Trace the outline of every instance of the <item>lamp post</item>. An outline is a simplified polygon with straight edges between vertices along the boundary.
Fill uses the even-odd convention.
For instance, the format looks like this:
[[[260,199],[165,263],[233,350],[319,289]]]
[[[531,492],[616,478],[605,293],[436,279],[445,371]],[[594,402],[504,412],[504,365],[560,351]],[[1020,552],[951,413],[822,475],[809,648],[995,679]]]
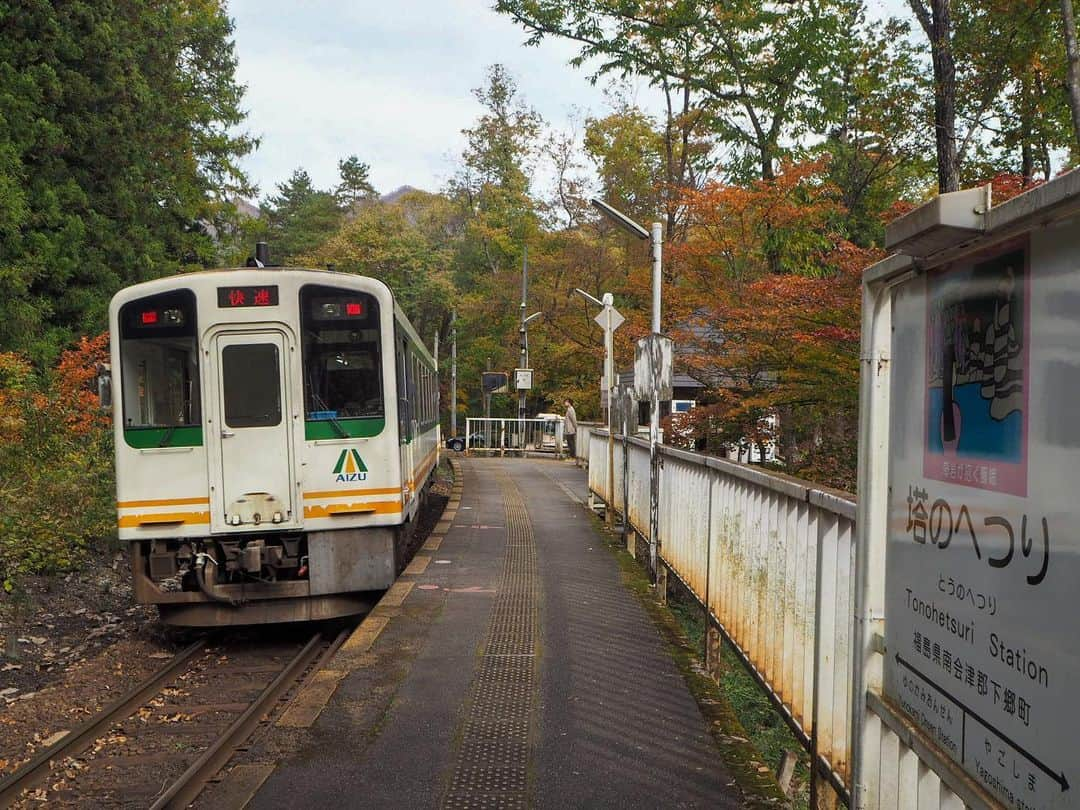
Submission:
[[[527,327],[530,322],[543,314],[541,311],[525,317],[525,304],[523,300],[521,312],[522,318],[519,330],[520,358],[520,369],[525,370],[530,368],[529,359]],[[526,402],[527,388],[521,387],[519,381],[515,379],[515,384],[518,388],[519,398],[519,420],[526,419]]]
[[[649,231],[624,214],[603,201],[595,198],[590,201],[601,213],[625,231],[642,240],[650,240],[652,260],[652,295],[651,332],[654,337],[660,335],[661,313],[662,223],[653,222]],[[658,574],[658,502],[659,490],[657,456],[657,446],[659,442],[659,380],[648,380],[651,402],[649,435],[650,457],[650,560],[654,581]],[[640,383],[635,379],[635,388]]]
[[[451,434],[452,438],[456,438],[457,434],[457,340],[456,317],[456,309],[451,314],[451,411],[450,416]]]
[[[520,310],[519,343],[520,357],[519,369],[525,370],[529,369],[527,330],[528,323],[542,314],[538,312],[526,317],[528,282],[528,259],[527,244],[523,248],[522,283]],[[524,420],[526,416],[526,404],[527,392],[531,386],[531,378],[527,387],[523,386],[521,381],[515,374],[515,385],[518,390],[518,420]],[[520,425],[522,440],[522,446],[524,449],[524,421]]]

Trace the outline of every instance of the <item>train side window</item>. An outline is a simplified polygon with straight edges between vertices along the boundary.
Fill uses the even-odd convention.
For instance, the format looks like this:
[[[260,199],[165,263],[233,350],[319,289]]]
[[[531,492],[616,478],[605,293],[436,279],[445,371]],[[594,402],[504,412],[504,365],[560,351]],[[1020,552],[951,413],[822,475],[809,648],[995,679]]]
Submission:
[[[404,442],[411,438],[411,424],[408,412],[409,405],[407,383],[407,374],[406,367],[407,359],[406,342],[397,336],[396,341],[396,367],[399,441]]]
[[[197,344],[196,299],[193,291],[181,289],[128,302],[119,311],[121,394],[119,404],[122,415],[125,440],[132,447],[196,446],[202,444],[199,360]]]
[[[376,435],[381,432],[385,411],[381,352],[380,314],[378,301],[371,295],[357,291],[325,286],[307,285],[300,292],[305,408],[308,438],[326,438]]]
[[[225,421],[228,426],[242,428],[275,426],[281,423],[281,387],[279,351],[276,345],[263,343],[226,346],[222,352],[222,372]]]

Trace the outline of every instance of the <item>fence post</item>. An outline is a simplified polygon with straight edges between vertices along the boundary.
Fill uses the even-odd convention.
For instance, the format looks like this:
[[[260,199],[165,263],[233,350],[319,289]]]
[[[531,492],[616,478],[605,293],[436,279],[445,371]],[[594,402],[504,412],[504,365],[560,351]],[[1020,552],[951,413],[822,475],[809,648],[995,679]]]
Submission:
[[[819,521],[814,521],[818,534],[815,544],[814,627],[813,662],[813,679],[811,703],[811,727],[810,750],[811,762],[810,785],[810,810],[819,810],[819,802],[828,791],[822,791],[823,782],[821,778],[818,748],[820,726],[818,714],[819,704],[821,644],[822,590],[822,563],[823,553],[822,533]]]
[[[711,467],[706,465],[706,474],[708,478],[708,496],[706,542],[706,561],[704,607],[706,632],[705,637],[705,660],[706,670],[715,681],[719,682],[722,670],[721,661],[722,644],[721,635],[713,620],[713,613],[711,609],[711,580],[713,533],[714,485],[718,473]]]

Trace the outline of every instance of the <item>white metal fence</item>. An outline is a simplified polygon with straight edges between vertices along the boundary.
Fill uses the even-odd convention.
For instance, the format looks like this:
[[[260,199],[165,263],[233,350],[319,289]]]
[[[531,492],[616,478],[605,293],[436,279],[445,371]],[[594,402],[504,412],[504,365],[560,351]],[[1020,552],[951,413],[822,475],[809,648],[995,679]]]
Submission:
[[[578,426],[577,439],[575,447],[575,459],[580,462],[587,462],[592,431],[600,425],[593,423],[585,423],[579,422]]]
[[[859,654],[855,645],[856,502],[848,496],[817,488],[811,484],[720,459],[663,446],[658,449],[659,500],[658,507],[659,559],[708,609],[713,621],[771,696],[818,765],[814,777],[827,780],[843,802],[850,802],[853,768],[853,727],[863,728],[864,787],[861,807],[931,810],[990,806],[984,793],[963,776],[894,709],[874,692],[855,702],[852,678]],[[628,525],[649,543],[650,464],[647,440],[614,438],[614,492],[608,492],[608,446],[606,429],[592,428],[587,448],[589,492],[629,518]],[[862,713],[853,724],[852,706]]]
[[[661,446],[659,450],[659,558],[708,609],[714,621],[770,693],[809,752],[816,751],[821,763],[820,771],[843,798],[850,773],[848,743],[851,659],[850,636],[854,558],[855,502],[793,480],[767,474],[721,459]],[[608,492],[608,432],[594,428],[589,445],[589,489],[621,514],[629,513],[629,525],[649,542],[650,463],[648,441],[616,437],[614,452],[614,492]]]
[[[501,454],[547,453],[561,455],[564,451],[563,424],[561,419],[525,419],[473,418],[466,419],[466,453]]]

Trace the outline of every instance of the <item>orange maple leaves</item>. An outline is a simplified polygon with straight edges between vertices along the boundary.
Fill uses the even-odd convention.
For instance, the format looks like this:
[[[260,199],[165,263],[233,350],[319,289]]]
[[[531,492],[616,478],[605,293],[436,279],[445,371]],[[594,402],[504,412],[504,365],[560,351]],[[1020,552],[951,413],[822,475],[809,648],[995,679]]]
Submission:
[[[861,271],[883,255],[880,250],[856,246],[843,234],[846,214],[838,190],[827,180],[825,160],[785,164],[775,180],[757,182],[747,187],[713,184],[683,197],[691,223],[689,241],[670,252],[680,271],[669,300],[678,327],[672,330],[683,359],[697,376],[710,384],[724,406],[699,415],[697,422],[723,420],[749,438],[760,431],[763,415],[783,412],[781,423],[800,423],[807,435],[821,432],[816,425],[840,412],[854,420],[857,398]],[[711,425],[708,434],[732,433]]]
[[[49,423],[60,425],[75,435],[84,435],[95,429],[104,429],[108,424],[108,416],[99,407],[93,384],[99,364],[108,360],[108,333],[92,337],[82,337],[76,346],[62,353],[55,368],[41,375],[37,374],[26,359],[14,353],[0,353],[0,443],[19,443],[31,412],[48,418]]]

